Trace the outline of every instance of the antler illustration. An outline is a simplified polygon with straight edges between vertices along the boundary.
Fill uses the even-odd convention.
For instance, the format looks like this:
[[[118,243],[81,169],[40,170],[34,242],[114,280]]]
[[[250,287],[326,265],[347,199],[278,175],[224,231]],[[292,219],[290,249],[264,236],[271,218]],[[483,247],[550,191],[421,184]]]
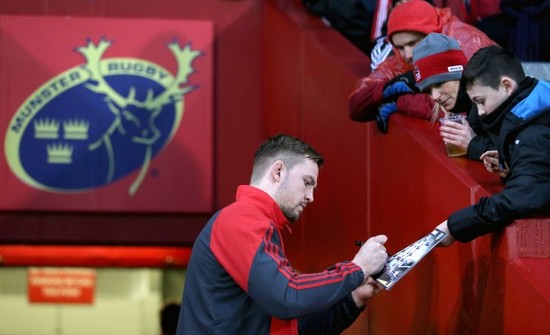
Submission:
[[[202,53],[197,50],[192,50],[189,43],[182,49],[177,41],[167,44],[176,59],[178,67],[177,73],[168,87],[155,98],[153,89],[148,90],[147,95],[144,101],[136,101],[136,87],[130,87],[127,98],[123,96],[113,89],[105,80],[100,63],[105,50],[112,45],[110,41],[102,38],[96,46],[90,39],[86,46],[77,48],[78,52],[84,56],[86,63],[83,67],[90,74],[90,83],[86,84],[87,88],[96,93],[105,95],[108,107],[117,117],[106,132],[95,142],[89,145],[89,150],[94,150],[104,143],[109,159],[109,168],[107,180],[111,181],[114,175],[115,162],[111,136],[117,128],[121,134],[126,134],[120,110],[132,106],[142,108],[151,113],[148,122],[148,130],[154,135],[145,137],[131,133],[132,142],[145,144],[145,157],[139,173],[129,189],[130,196],[134,195],[146,175],[152,155],[152,144],[157,140],[160,133],[156,127],[153,120],[161,111],[163,106],[182,100],[184,95],[195,89],[194,85],[181,86],[187,83],[188,78],[193,72],[192,61]],[[127,109],[125,113],[131,113]]]
[[[178,66],[178,72],[169,87],[157,97],[153,98],[151,90],[149,91],[143,107],[153,108],[177,101],[181,100],[182,96],[195,89],[195,86],[188,86],[183,88],[180,86],[187,82],[188,77],[192,74],[193,70],[192,63],[195,58],[201,55],[201,52],[197,50],[192,50],[188,43],[184,48],[180,47],[178,42],[169,43],[168,46],[175,58]]]
[[[117,105],[120,107],[124,107],[127,105],[128,101],[108,84],[105,80],[102,74],[100,62],[105,50],[111,45],[111,41],[102,38],[96,46],[90,39],[85,47],[78,47],[76,50],[84,56],[86,60],[85,68],[90,73],[90,79],[97,83],[93,84],[86,84],[85,86],[89,89],[97,93],[106,95],[110,99]]]
[[[100,62],[105,50],[112,44],[112,42],[102,38],[96,46],[90,39],[85,47],[80,47],[76,50],[85,57],[86,61],[85,69],[89,72],[91,80],[95,82],[94,84],[86,84],[87,88],[97,93],[106,95],[110,99],[119,107],[124,107],[131,103],[137,106],[147,108],[152,110],[161,106],[181,100],[182,96],[196,88],[193,86],[189,86],[182,88],[181,85],[185,84],[189,76],[193,71],[191,64],[195,58],[201,55],[201,52],[197,50],[192,50],[189,43],[182,49],[177,41],[167,44],[169,48],[177,61],[178,71],[172,83],[158,97],[153,97],[153,93],[150,89],[144,102],[135,101],[135,89],[131,88],[129,97],[125,98],[110,86],[105,80],[101,70]]]

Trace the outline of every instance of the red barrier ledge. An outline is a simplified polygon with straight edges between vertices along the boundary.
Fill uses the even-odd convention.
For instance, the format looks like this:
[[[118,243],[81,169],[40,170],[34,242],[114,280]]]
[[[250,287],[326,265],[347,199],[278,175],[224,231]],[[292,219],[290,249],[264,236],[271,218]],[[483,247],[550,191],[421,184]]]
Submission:
[[[66,246],[2,245],[0,248],[0,265],[7,266],[67,266],[90,267],[183,267],[187,266],[191,252],[191,248],[181,247],[157,247],[95,246]]]

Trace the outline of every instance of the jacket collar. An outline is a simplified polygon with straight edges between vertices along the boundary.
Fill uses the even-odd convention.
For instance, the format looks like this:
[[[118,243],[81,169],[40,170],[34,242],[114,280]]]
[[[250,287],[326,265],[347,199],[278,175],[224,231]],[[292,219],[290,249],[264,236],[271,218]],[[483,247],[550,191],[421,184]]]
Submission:
[[[512,108],[511,112],[517,117],[523,120],[527,120],[534,119],[538,117],[542,114],[546,112],[550,106],[550,100],[547,98],[550,94],[550,84],[546,82],[540,81],[535,81],[535,85],[533,89],[529,94],[528,98],[521,101],[516,106]]]
[[[271,219],[276,226],[280,228],[290,223],[283,213],[279,206],[271,196],[262,190],[253,186],[247,185],[240,185],[237,189],[236,200],[237,202],[244,201],[248,202],[259,209],[262,213]]]
[[[502,103],[492,113],[481,119],[481,122],[486,130],[493,133],[499,133],[501,124],[503,120],[506,116],[508,112],[520,102],[526,98],[531,92],[536,84],[537,80],[531,77],[527,77],[519,84],[517,89]]]

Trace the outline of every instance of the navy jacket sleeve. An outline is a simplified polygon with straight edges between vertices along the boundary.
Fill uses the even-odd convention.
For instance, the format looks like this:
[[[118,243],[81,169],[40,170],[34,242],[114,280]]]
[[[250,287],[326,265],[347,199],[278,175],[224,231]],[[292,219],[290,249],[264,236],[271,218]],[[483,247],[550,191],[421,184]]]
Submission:
[[[490,197],[484,197],[476,204],[453,213],[448,220],[449,229],[454,238],[463,242],[468,242],[481,235],[499,230],[510,224],[516,219],[523,218],[534,215],[546,215],[550,213],[550,132],[541,129],[542,125],[532,125],[516,138],[510,161],[510,172],[507,178],[505,189],[501,192]]]
[[[248,280],[248,292],[253,299],[265,309],[269,314],[281,319],[299,318],[309,314],[319,312],[341,300],[362,283],[364,278],[361,268],[351,262],[337,263],[333,268],[319,273],[299,274],[294,270],[277,244],[278,234],[273,234],[270,239],[265,240],[258,250],[251,268]]]
[[[321,312],[303,317],[299,319],[299,335],[335,335],[339,334],[351,325],[365,308],[366,307],[359,308],[356,305],[351,295],[351,293],[339,302],[335,304],[328,309]]]
[[[258,220],[249,220],[245,217],[239,217],[239,221],[247,224],[232,225],[228,223],[214,226],[211,241],[214,255],[227,272],[250,297],[268,314],[282,320],[295,319],[311,313],[317,313],[336,303],[349,294],[363,282],[364,278],[362,269],[352,262],[343,262],[336,264],[333,268],[317,273],[297,273],[284,253],[279,233],[275,226],[269,225],[257,224]]]
[[[469,159],[479,161],[482,154],[490,150],[496,150],[496,147],[490,137],[485,135],[477,135],[471,140],[468,146],[467,151],[467,155]]]

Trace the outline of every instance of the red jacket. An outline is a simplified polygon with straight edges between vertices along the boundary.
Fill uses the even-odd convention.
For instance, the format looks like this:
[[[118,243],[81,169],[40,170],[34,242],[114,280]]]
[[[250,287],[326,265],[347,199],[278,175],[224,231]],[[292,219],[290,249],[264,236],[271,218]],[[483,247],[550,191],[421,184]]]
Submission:
[[[341,262],[323,272],[305,274],[296,272],[285,255],[283,243],[279,231],[289,223],[276,202],[264,191],[248,185],[241,185],[238,189],[236,202],[217,212],[197,237],[188,266],[181,310],[176,334],[181,335],[210,334],[237,335],[257,335],[338,334],[357,318],[362,309],[356,306],[350,293],[365,281],[361,268],[352,262]]]
[[[390,56],[366,77],[360,79],[355,90],[351,94],[349,102],[349,115],[352,120],[363,122],[374,120],[378,109],[383,100],[383,92],[384,84],[395,77],[408,71],[412,70],[412,65],[405,62],[400,56],[398,51],[394,49],[394,54]],[[487,35],[476,28],[461,21],[451,13],[450,8],[435,8],[441,24],[441,31],[434,31],[457,39],[467,58],[470,59],[474,52],[483,47],[496,44]],[[403,94],[396,99],[398,112],[413,116],[428,119],[432,118],[433,99],[427,94]]]

